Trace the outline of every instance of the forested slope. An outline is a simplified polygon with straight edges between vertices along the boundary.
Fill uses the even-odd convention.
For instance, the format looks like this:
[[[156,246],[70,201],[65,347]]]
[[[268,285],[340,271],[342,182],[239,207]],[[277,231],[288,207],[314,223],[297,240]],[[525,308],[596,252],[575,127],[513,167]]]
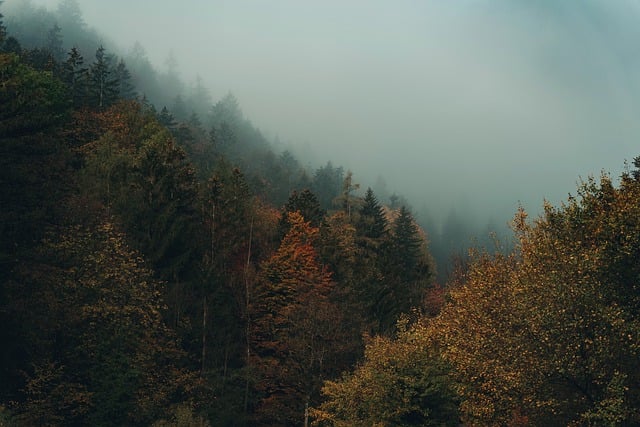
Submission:
[[[217,425],[300,425],[307,406],[318,404],[321,383],[351,368],[362,354],[364,335],[391,334],[399,314],[421,306],[424,293],[430,286],[433,270],[424,240],[407,208],[390,223],[372,191],[358,198],[351,173],[329,163],[314,172],[304,170],[290,153],[275,155],[265,138],[244,118],[232,94],[210,106],[203,121],[195,110],[183,119],[146,98],[125,63],[102,46],[88,53],[75,46],[61,55],[64,28],[51,28],[56,37],[46,46],[26,46],[3,27],[0,58],[2,222],[2,364],[0,393],[5,421],[16,424],[107,425],[170,423],[185,417]]]
[[[330,163],[314,171],[306,170],[288,151],[278,154],[246,117],[232,94],[214,103],[211,99],[164,93],[153,68],[139,56],[138,63],[114,56],[83,23],[73,1],[66,0],[57,15],[40,8],[0,25],[0,425],[302,425],[306,422],[330,426],[413,425],[640,425],[640,326],[638,322],[640,238],[640,175],[637,168],[624,173],[618,185],[608,175],[586,181],[562,207],[546,206],[543,216],[532,221],[520,210],[512,221],[517,247],[501,255],[477,249],[444,287],[434,284],[434,268],[425,236],[406,206],[384,206],[370,188],[361,194],[352,173]],[[41,24],[29,26],[27,16]]]

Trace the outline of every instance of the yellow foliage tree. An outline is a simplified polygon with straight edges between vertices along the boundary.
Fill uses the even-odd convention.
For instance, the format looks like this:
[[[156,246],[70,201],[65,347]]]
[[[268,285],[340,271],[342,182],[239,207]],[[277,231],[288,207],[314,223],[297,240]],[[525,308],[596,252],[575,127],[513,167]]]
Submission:
[[[624,174],[620,188],[615,188],[608,176],[602,176],[599,182],[592,178],[579,188],[579,198],[571,198],[558,209],[547,205],[543,216],[530,224],[523,209],[516,216],[513,224],[519,244],[514,254],[493,256],[483,253],[476,254],[463,281],[451,294],[451,301],[433,324],[433,336],[445,360],[452,364],[462,401],[460,409],[469,423],[483,425],[569,425],[628,425],[640,422],[640,375],[637,368],[640,354],[640,331],[638,282],[640,274],[640,182]]]

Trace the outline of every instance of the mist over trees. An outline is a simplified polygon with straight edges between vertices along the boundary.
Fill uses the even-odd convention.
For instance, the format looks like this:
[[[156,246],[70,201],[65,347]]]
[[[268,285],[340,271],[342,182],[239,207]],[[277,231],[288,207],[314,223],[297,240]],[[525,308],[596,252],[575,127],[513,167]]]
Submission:
[[[381,178],[376,185],[360,185],[357,172],[326,159],[308,167],[290,150],[279,151],[246,116],[233,92],[215,100],[200,77],[190,85],[180,80],[175,59],[169,52],[165,72],[155,69],[139,42],[123,54],[85,23],[77,1],[64,0],[52,11],[27,1],[0,8],[0,320],[0,425],[298,426],[443,425],[640,425],[640,332],[637,258],[640,251],[640,158],[616,181],[607,174],[587,180],[559,208],[546,203],[541,216],[530,221],[523,207],[514,214],[511,237],[505,237],[499,224],[470,221],[468,213],[452,209],[441,225],[429,218],[429,206],[416,211],[403,194],[389,192]]]

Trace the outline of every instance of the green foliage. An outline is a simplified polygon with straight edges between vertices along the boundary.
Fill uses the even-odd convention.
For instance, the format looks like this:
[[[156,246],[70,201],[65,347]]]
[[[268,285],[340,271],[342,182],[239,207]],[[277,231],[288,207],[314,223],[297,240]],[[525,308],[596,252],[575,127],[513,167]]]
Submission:
[[[370,290],[373,300],[373,308],[375,316],[379,323],[379,331],[386,332],[392,330],[396,321],[402,313],[407,313],[413,308],[422,308],[426,292],[431,285],[433,269],[426,246],[426,238],[415,222],[409,210],[403,206],[399,210],[391,228],[391,232],[383,242],[380,255],[377,263],[381,276],[379,282]]]
[[[119,84],[118,77],[115,73],[113,62],[113,57],[105,53],[105,48],[101,46],[96,50],[95,57],[96,59],[89,69],[88,102],[90,106],[102,109],[107,107],[114,103],[118,97]]]
[[[321,208],[317,198],[310,190],[306,189],[299,193],[295,191],[291,194],[283,209],[281,219],[279,223],[280,234],[283,236],[287,233],[289,224],[287,214],[293,212],[299,212],[307,222],[308,221],[313,227],[319,227],[324,216],[324,212]]]
[[[73,103],[74,107],[78,107],[84,104],[87,96],[88,70],[84,65],[84,59],[77,48],[74,47],[68,52],[66,61],[62,65],[61,77],[63,82],[66,84]]]
[[[175,334],[164,325],[162,318],[161,284],[156,281],[138,254],[127,247],[122,235],[111,222],[105,222],[90,229],[80,226],[69,227],[49,236],[38,251],[37,258],[40,262],[23,271],[18,278],[30,288],[30,294],[22,294],[16,284],[13,296],[15,303],[22,298],[38,298],[44,303],[31,313],[20,313],[29,328],[32,368],[28,372],[24,391],[26,399],[16,412],[16,418],[26,425],[56,423],[67,424],[116,425],[148,422],[162,413],[170,401],[174,400],[192,379],[187,371],[180,367],[183,356],[176,343]]]
[[[161,420],[153,423],[152,427],[210,427],[211,425],[207,420],[195,414],[193,408],[186,404],[180,404],[172,412],[172,417],[168,420]]]
[[[363,205],[359,212],[359,218],[356,224],[359,235],[366,239],[381,239],[387,231],[388,224],[382,207],[379,203],[371,188],[368,188],[363,201]]]
[[[315,171],[312,184],[312,191],[317,195],[321,208],[327,210],[333,208],[333,200],[341,194],[344,177],[344,170],[340,167],[334,167],[332,163],[328,162],[325,166],[321,167]]]
[[[0,138],[17,137],[45,130],[61,121],[68,112],[69,103],[64,86],[48,72],[37,71],[21,63],[17,56],[10,54],[0,54],[0,106]]]
[[[193,169],[186,160],[184,152],[174,143],[170,135],[151,115],[144,113],[137,103],[122,103],[114,106],[104,115],[106,132],[103,137],[91,145],[84,172],[85,191],[115,210],[123,219],[130,236],[148,257],[156,269],[169,281],[188,269],[193,259],[194,244],[194,229],[197,224],[197,189]]]

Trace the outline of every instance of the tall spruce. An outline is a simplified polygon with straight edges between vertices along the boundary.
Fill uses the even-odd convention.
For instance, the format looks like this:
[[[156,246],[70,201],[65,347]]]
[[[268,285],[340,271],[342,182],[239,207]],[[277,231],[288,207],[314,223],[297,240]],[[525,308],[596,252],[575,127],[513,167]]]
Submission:
[[[62,65],[62,80],[67,86],[74,107],[78,107],[84,104],[87,95],[88,73],[88,68],[84,67],[84,59],[75,45],[67,54],[67,59]]]
[[[103,109],[111,105],[118,98],[118,81],[113,71],[112,65],[113,57],[106,54],[105,47],[101,46],[96,51],[94,63],[91,66],[89,72],[89,104],[99,109]]]
[[[379,239],[383,237],[387,231],[388,224],[383,209],[371,188],[369,187],[366,192],[358,221],[357,220],[356,227],[359,235],[365,238],[372,239]]]
[[[135,89],[131,81],[131,74],[128,69],[123,59],[120,59],[117,64],[114,70],[114,77],[117,82],[117,93],[119,98],[129,100],[136,98],[136,94]]]

